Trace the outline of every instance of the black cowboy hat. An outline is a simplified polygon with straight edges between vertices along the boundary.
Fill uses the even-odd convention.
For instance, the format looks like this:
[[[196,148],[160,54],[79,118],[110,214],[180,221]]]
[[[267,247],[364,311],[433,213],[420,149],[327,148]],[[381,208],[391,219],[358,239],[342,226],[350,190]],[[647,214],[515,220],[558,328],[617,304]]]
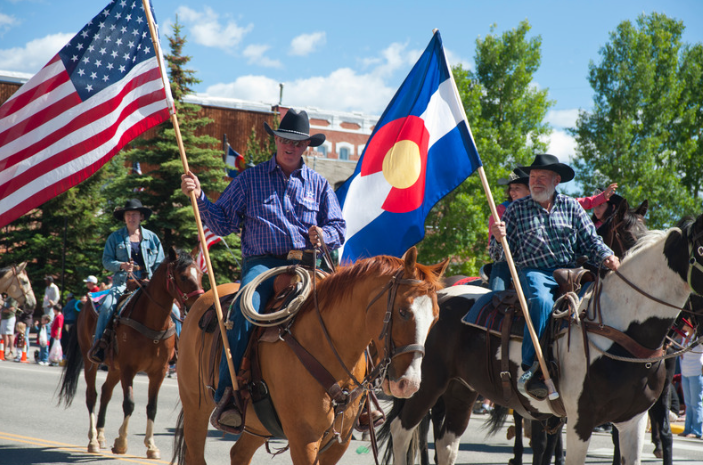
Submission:
[[[623,197],[615,193],[613,193],[609,199],[608,198],[607,202],[612,204],[617,208],[624,199]],[[605,189],[601,187],[597,188],[596,189],[595,194],[599,194],[605,191]]]
[[[149,218],[152,214],[152,210],[148,208],[143,206],[140,200],[136,199],[129,199],[125,204],[124,208],[117,208],[114,210],[113,215],[116,219],[120,221],[124,221],[124,213],[128,211],[138,211],[144,215],[145,220]]]
[[[556,156],[548,154],[537,154],[532,164],[528,167],[523,167],[524,171],[529,174],[533,169],[549,170],[555,172],[561,176],[561,182],[566,182],[570,181],[574,178],[575,174],[573,169],[567,165],[559,162],[558,158]]]
[[[518,167],[514,168],[507,179],[505,178],[501,178],[497,181],[499,185],[508,185],[516,183],[524,184],[529,186],[529,174],[525,173],[522,168],[522,165],[518,165]]]
[[[310,127],[308,116],[304,110],[298,111],[291,108],[282,119],[278,129],[274,130],[264,121],[265,130],[271,135],[294,141],[299,141],[310,140],[310,147],[315,147],[319,146],[325,141],[326,137],[324,134],[309,135]]]

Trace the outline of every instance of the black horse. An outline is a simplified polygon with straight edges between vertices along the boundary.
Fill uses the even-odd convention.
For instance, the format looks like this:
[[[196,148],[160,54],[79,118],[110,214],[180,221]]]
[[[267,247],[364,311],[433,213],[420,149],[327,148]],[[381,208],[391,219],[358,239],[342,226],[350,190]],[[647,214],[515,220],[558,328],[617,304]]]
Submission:
[[[644,436],[645,414],[664,388],[665,370],[659,350],[669,329],[692,290],[703,292],[703,272],[699,271],[703,257],[697,255],[699,247],[703,247],[703,215],[683,230],[676,228],[648,233],[624,260],[618,273],[609,273],[602,281],[601,293],[593,294],[581,304],[580,311],[592,300],[599,302],[601,324],[625,335],[641,347],[650,349],[651,357],[643,361],[644,349],[636,356],[628,349],[602,335],[594,334],[585,320],[580,323],[590,330],[574,329],[568,337],[559,336],[550,350],[559,365],[559,372],[555,377],[562,395],[564,409],[569,418],[567,429],[567,463],[583,463],[593,427],[606,422],[613,422],[620,432],[620,446],[625,464],[638,462]],[[508,406],[529,418],[543,418],[558,411],[553,405],[524,397],[517,392],[515,381],[521,376],[519,342],[510,342],[511,395],[505,395],[500,382],[500,338],[479,328],[461,323],[462,318],[480,291],[467,285],[463,295],[447,299],[441,305],[440,319],[431,332],[426,345],[422,384],[416,396],[401,402],[397,400],[382,433],[392,432],[395,462],[404,464],[412,430],[442,395],[446,414],[435,443],[439,464],[454,463],[461,435],[467,426],[473,404],[479,392],[499,404]],[[640,394],[633,398],[633,389]],[[657,279],[651,279],[656,270]]]

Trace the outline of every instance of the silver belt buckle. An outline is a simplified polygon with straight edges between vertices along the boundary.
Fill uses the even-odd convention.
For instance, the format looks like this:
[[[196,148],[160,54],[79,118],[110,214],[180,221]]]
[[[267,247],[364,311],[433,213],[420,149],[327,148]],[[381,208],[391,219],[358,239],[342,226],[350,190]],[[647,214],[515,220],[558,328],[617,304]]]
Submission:
[[[301,250],[292,250],[290,251],[289,251],[287,256],[287,260],[296,260],[301,261],[303,257],[303,251]]]

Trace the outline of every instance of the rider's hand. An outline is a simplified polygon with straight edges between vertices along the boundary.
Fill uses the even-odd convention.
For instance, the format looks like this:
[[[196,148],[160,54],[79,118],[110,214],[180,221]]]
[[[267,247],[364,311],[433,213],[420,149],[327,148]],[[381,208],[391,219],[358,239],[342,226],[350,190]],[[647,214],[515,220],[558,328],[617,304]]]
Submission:
[[[122,262],[119,268],[129,273],[130,272],[134,271],[134,264],[131,262]]]
[[[505,222],[500,221],[493,224],[491,228],[491,233],[496,239],[499,243],[501,239],[506,236]]]
[[[611,270],[616,270],[620,267],[620,262],[618,257],[614,255],[612,255],[608,257],[603,261],[603,265]]]
[[[322,246],[323,233],[322,229],[314,225],[310,227],[308,232],[310,241],[313,246],[318,248]]]
[[[190,196],[190,192],[195,192],[196,199],[200,197],[201,193],[201,188],[199,180],[190,170],[188,173],[181,176],[182,181],[181,186],[181,190],[186,196]]]
[[[605,189],[604,194],[606,200],[609,200],[615,192],[616,188],[617,190],[618,184],[616,183],[612,183]]]

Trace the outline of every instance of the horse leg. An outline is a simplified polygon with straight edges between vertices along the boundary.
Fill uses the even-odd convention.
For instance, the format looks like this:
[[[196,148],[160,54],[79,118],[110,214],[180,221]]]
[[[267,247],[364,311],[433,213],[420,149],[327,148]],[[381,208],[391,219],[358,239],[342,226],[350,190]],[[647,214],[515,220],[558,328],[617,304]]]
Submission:
[[[105,437],[105,420],[107,407],[111,399],[114,388],[119,381],[119,372],[110,368],[107,377],[101,388],[100,403],[100,408],[98,413],[97,426],[97,439],[102,449],[107,448],[107,445]]]
[[[351,436],[346,442],[339,444],[336,439],[332,439],[334,443],[323,453],[319,457],[319,465],[332,465],[337,464],[347,450],[349,445],[351,441]]]
[[[468,425],[474,404],[478,396],[477,392],[458,382],[452,382],[442,397],[444,402],[445,410],[445,420],[439,438],[435,438],[435,446],[437,453],[438,461],[438,465],[453,465],[456,460],[460,443],[461,437]]]
[[[641,461],[641,452],[644,442],[646,424],[647,412],[645,411],[625,422],[615,425],[618,429],[619,433],[619,437],[621,460],[621,465],[640,465]],[[567,443],[567,449],[570,453],[569,445]]]
[[[156,445],[154,439],[154,423],[157,410],[157,406],[158,394],[168,367],[167,364],[163,370],[149,374],[148,400],[147,409],[147,425],[144,443],[147,448],[147,458],[152,459],[160,459],[160,451]]]
[[[514,444],[513,448],[514,456],[513,458],[509,460],[509,465],[522,465],[522,459],[524,451],[523,436],[523,419],[520,414],[513,410],[513,414],[514,424],[513,428],[514,440]],[[511,439],[509,436],[507,439]]]
[[[123,422],[119,429],[119,434],[114,443],[111,451],[115,454],[125,454],[128,449],[128,440],[127,438],[129,421],[134,410],[133,378],[134,374],[127,374],[123,369],[121,378],[124,397],[123,404],[123,413],[124,415]]]
[[[234,444],[230,451],[230,457],[231,465],[250,465],[254,454],[258,448],[266,442],[267,439],[247,434],[243,434]],[[293,463],[299,463],[294,460],[293,459]]]
[[[97,402],[96,377],[97,371],[97,365],[92,364],[86,357],[84,360],[84,378],[87,384],[86,391],[86,404],[89,414],[89,431],[88,435],[89,439],[88,450],[89,453],[99,453],[101,448],[106,448],[106,444],[103,437],[103,443],[99,442],[96,421],[95,406]]]
[[[531,442],[533,453],[532,465],[542,465],[543,461],[547,461],[551,462],[551,455],[547,454],[547,443],[548,441],[547,434],[542,423],[538,421],[532,421],[532,427]]]
[[[573,418],[569,417],[569,421],[567,424],[567,442],[566,447],[567,451],[566,462],[567,465],[583,465],[586,461],[587,453],[590,440],[590,433],[595,425],[590,425],[589,434],[585,441],[581,439],[575,429],[575,424],[578,423],[578,418]]]

